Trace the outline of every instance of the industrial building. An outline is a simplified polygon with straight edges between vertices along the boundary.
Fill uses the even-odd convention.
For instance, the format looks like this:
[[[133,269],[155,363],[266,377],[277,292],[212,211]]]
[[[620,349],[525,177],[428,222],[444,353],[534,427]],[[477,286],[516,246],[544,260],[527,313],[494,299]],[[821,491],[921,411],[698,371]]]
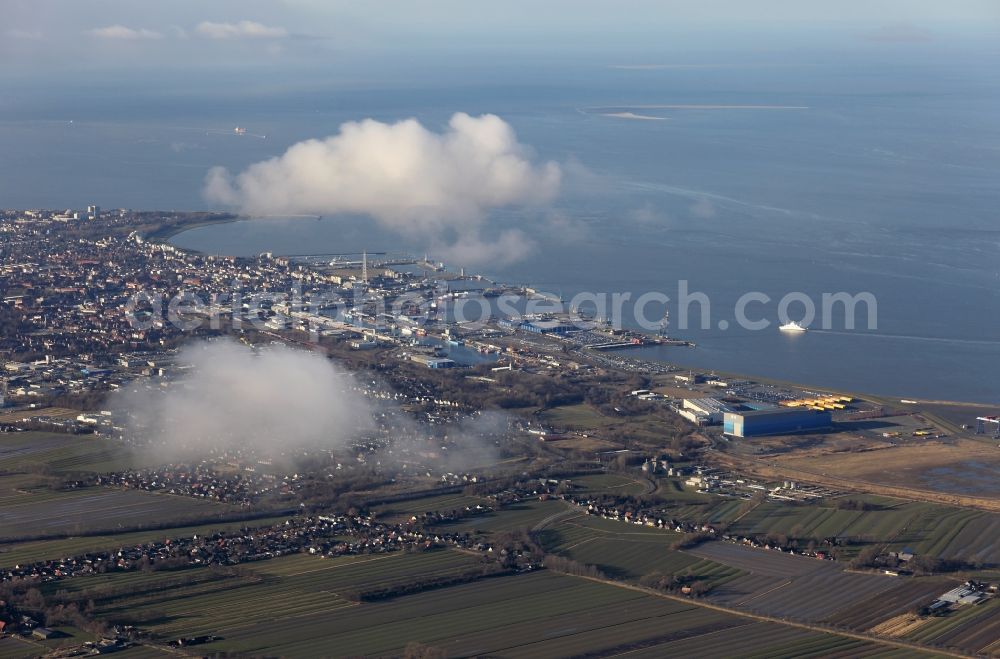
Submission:
[[[853,398],[849,396],[831,395],[812,398],[804,398],[782,401],[780,404],[787,407],[802,407],[807,409],[822,410],[841,410],[845,409],[847,404],[853,402]]]
[[[684,399],[681,408],[677,410],[680,415],[698,425],[711,425],[723,423],[725,413],[734,412],[732,408],[716,398],[707,397],[701,398]]]
[[[518,320],[516,319],[501,319],[497,322],[500,326],[509,329],[524,331],[539,334],[556,334],[560,335],[565,334],[577,329],[573,324],[553,319]]]
[[[806,409],[782,408],[736,412],[725,412],[724,417],[724,433],[738,437],[749,437],[791,433],[828,428],[832,425],[831,412]]]
[[[440,358],[419,354],[415,354],[410,357],[412,361],[422,364],[432,369],[451,368],[456,366],[456,362],[447,358]]]

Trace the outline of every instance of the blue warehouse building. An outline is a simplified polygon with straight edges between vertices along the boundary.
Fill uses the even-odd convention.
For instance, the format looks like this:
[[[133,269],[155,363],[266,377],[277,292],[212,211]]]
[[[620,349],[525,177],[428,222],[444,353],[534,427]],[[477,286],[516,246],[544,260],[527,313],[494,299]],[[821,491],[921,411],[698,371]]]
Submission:
[[[832,425],[831,413],[827,411],[787,408],[776,408],[737,412],[725,412],[724,417],[724,434],[740,437],[749,437],[791,433],[828,428]]]

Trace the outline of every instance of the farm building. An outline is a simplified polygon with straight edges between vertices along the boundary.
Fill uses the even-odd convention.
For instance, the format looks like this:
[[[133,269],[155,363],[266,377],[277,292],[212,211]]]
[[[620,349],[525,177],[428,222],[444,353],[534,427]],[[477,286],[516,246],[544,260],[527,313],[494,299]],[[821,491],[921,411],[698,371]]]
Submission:
[[[832,425],[830,412],[790,408],[780,409],[749,410],[745,412],[725,412],[724,417],[724,433],[738,437],[748,437],[790,433],[827,428]]]
[[[44,640],[60,637],[64,635],[60,631],[42,627],[38,627],[32,631],[32,636],[37,639]]]
[[[945,602],[949,604],[975,604],[984,599],[985,595],[979,591],[976,587],[968,583],[966,583],[947,592],[937,598],[938,601]]]

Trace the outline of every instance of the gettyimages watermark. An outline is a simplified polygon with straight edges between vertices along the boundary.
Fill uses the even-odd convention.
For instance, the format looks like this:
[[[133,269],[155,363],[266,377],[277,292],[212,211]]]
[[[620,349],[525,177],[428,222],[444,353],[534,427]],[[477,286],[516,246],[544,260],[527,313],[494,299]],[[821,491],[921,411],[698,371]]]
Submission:
[[[170,294],[142,290],[131,295],[124,309],[130,327],[140,331],[169,325],[182,331],[209,329],[304,330],[317,339],[323,332],[340,330],[391,331],[404,327],[443,328],[456,324],[472,332],[492,324],[517,329],[530,322],[540,329],[557,322],[562,332],[591,330],[602,327],[639,330],[652,333],[741,329],[758,332],[793,323],[803,328],[830,330],[878,329],[878,306],[875,294],[868,292],[841,292],[814,294],[790,291],[777,299],[761,291],[749,291],[727,305],[714,304],[707,293],[691,290],[688,280],[679,280],[672,295],[662,291],[630,292],[579,292],[568,299],[537,290],[492,294],[479,290],[453,290],[444,285],[399,293],[381,294],[360,287],[346,291],[305,291],[297,285],[286,291],[244,291],[236,281],[229,291],[209,293],[185,290]]]

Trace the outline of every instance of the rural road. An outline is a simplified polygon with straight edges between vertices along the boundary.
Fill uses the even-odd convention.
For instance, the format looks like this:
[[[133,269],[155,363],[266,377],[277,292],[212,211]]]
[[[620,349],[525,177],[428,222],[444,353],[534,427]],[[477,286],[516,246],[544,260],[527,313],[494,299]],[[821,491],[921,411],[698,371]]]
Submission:
[[[566,510],[559,511],[544,518],[537,523],[531,528],[531,532],[537,532],[542,530],[548,526],[562,520],[580,513],[577,507],[562,500],[563,505],[567,506]]]

